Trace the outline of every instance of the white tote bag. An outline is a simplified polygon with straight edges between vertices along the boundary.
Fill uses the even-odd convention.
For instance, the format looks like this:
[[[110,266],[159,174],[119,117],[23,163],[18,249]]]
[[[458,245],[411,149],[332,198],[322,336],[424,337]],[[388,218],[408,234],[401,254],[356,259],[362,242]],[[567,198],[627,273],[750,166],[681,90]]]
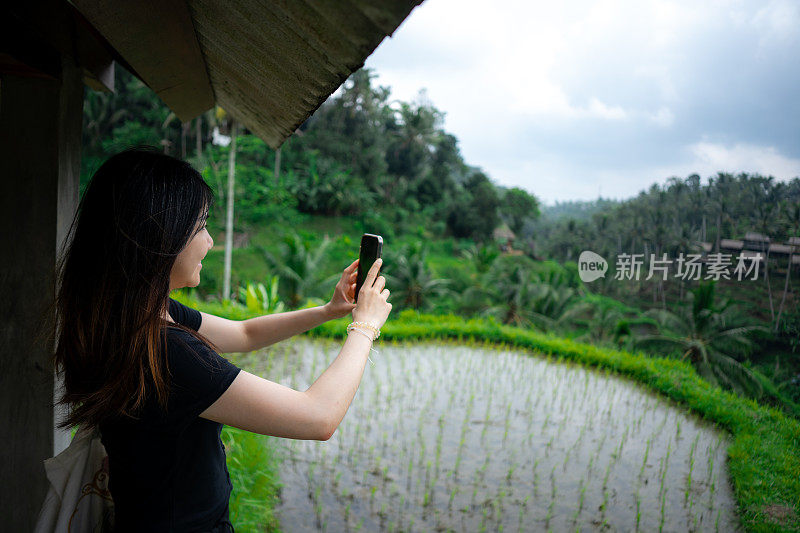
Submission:
[[[35,529],[35,533],[82,533],[111,531],[113,524],[113,502],[108,486],[108,457],[100,439],[99,430],[79,429],[68,447],[56,456],[45,460],[44,464],[50,487],[40,512]]]

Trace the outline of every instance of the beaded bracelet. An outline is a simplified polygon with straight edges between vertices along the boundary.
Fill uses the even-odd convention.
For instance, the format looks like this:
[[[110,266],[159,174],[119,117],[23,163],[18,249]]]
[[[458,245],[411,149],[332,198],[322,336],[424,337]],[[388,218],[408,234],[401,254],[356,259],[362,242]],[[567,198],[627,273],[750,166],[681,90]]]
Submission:
[[[371,340],[372,341],[373,340],[371,336],[365,331],[356,327],[348,327],[348,332],[351,331],[356,331],[360,333]],[[369,362],[373,365],[374,365],[374,363],[371,359],[368,353],[367,357]],[[379,353],[374,348],[370,347],[370,350],[376,353]]]
[[[380,331],[373,323],[355,321],[347,326],[348,333],[352,328],[362,326],[367,328],[372,331],[374,335],[373,340],[376,340],[380,335]]]

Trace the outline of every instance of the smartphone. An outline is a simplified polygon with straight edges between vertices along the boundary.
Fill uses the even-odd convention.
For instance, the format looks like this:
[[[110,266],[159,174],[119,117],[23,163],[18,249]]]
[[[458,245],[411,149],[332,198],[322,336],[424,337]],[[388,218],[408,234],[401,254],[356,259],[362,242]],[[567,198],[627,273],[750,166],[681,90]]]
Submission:
[[[381,257],[382,251],[383,240],[381,236],[372,234],[365,233],[362,237],[360,247],[359,259],[355,295],[355,301],[357,302],[359,292],[363,284],[370,269],[376,260]]]

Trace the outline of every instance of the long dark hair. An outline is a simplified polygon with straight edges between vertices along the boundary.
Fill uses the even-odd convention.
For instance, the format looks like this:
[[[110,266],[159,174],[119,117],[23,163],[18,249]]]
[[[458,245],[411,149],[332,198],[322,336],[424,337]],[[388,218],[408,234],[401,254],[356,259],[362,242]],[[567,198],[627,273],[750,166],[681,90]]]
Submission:
[[[135,147],[110,157],[91,178],[65,240],[65,248],[56,267],[57,291],[52,305],[57,328],[54,358],[56,371],[63,372],[64,393],[59,403],[69,405],[70,413],[58,426],[67,427],[77,424],[95,426],[112,416],[135,416],[151,393],[165,407],[169,392],[166,353],[166,324],[162,317],[167,310],[170,287],[170,273],[177,256],[196,234],[198,221],[204,221],[213,203],[214,191],[190,164],[164,154],[151,147]],[[176,325],[217,350],[213,343],[193,330]]]

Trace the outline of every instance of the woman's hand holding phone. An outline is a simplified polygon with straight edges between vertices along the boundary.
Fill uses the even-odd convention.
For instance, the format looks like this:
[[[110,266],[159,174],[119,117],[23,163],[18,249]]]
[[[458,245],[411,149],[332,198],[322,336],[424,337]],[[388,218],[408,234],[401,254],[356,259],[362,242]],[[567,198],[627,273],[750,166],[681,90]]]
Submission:
[[[385,288],[386,279],[382,276],[378,276],[378,272],[382,264],[382,259],[379,258],[373,263],[359,292],[357,305],[352,313],[354,321],[369,322],[379,328],[385,323],[392,308],[392,304],[387,301],[390,291]]]
[[[331,299],[326,305],[329,315],[335,318],[340,318],[345,316],[355,309],[354,299],[355,293],[358,259],[344,269],[341,277],[334,290],[334,293]]]

